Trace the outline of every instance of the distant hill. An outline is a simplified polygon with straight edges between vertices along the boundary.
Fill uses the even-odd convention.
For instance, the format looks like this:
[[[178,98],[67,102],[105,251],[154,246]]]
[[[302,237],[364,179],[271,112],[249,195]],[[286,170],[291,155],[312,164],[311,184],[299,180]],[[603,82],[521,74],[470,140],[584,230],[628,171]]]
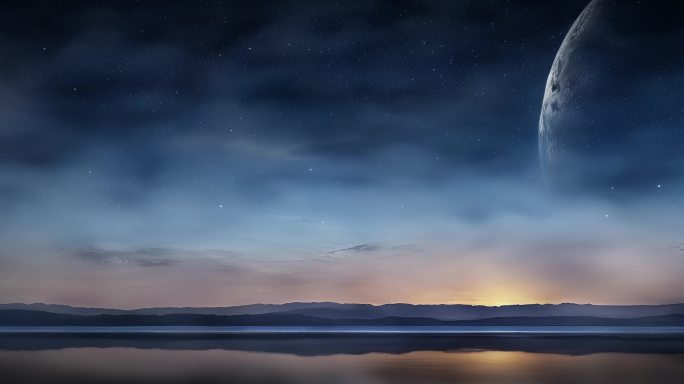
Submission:
[[[500,317],[471,320],[443,320],[421,317],[386,317],[375,319],[329,319],[290,313],[276,313],[241,315],[227,315],[179,314],[155,315],[123,314],[78,315],[29,310],[6,309],[0,311],[0,326],[684,326],[684,315],[671,315],[644,317],[628,319],[622,318],[604,318],[584,316],[515,317]]]
[[[10,309],[29,310],[34,310],[65,314],[95,315],[102,314],[139,314],[150,315],[185,314],[228,315],[259,314],[287,311],[318,307],[333,308],[357,304],[341,304],[330,302],[309,303],[297,302],[283,304],[254,304],[237,306],[221,307],[157,307],[133,309],[128,310],[101,308],[77,307],[65,305],[36,303],[29,304],[19,303],[0,304],[0,310]]]
[[[580,316],[606,318],[632,318],[678,314],[684,315],[684,304],[652,305],[634,305],[630,306],[579,304],[568,303],[558,304],[535,304],[494,306],[454,305],[449,304],[439,305],[388,304],[382,305],[356,304],[344,304],[328,302],[307,303],[296,302],[284,304],[260,304],[226,307],[177,307],[143,308],[130,310],[74,307],[64,305],[44,304],[0,304],[0,310],[35,310],[61,314],[86,315],[152,315],[191,314],[229,316],[236,315],[283,314],[308,316],[326,319],[364,319],[368,320],[392,317],[416,317],[443,320],[469,320],[500,317],[529,317]]]

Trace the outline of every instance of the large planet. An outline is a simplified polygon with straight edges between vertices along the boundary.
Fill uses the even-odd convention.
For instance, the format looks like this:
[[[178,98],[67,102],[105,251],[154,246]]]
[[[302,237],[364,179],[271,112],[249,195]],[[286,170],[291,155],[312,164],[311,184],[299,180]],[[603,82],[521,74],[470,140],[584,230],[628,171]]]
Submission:
[[[548,76],[539,123],[539,148],[541,165],[545,178],[551,185],[607,193],[621,193],[625,195],[649,188],[684,186],[684,1],[654,0],[593,0],[580,14],[563,40]]]

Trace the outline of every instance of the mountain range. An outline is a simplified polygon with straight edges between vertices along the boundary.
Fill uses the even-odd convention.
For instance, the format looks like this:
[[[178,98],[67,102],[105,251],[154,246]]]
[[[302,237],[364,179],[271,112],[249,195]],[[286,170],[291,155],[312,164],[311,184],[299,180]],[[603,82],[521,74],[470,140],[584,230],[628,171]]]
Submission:
[[[33,304],[0,304],[0,326],[62,326],[66,325],[91,326],[160,326],[169,325],[226,326],[230,325],[241,326],[446,326],[525,325],[536,326],[559,325],[626,326],[684,326],[684,304],[620,306],[564,303],[560,304],[538,304],[495,306],[386,304],[382,305],[358,304],[344,304],[328,302],[310,303],[294,303],[282,304],[260,304],[226,307],[168,307],[129,309],[89,308],[37,303]]]

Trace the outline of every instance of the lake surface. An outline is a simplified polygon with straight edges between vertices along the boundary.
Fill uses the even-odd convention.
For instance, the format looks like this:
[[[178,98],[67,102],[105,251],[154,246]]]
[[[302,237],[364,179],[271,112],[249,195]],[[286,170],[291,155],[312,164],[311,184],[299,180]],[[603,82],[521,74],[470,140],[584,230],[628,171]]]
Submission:
[[[98,334],[115,333],[119,334],[128,333],[173,333],[232,334],[248,334],[252,333],[261,334],[335,334],[339,333],[350,334],[495,334],[590,334],[594,335],[617,334],[684,334],[684,327],[663,327],[635,326],[627,327],[605,326],[126,326],[122,327],[76,326],[41,327],[10,327],[0,327],[0,334],[7,333],[71,333],[80,334],[93,333]]]
[[[106,333],[9,333],[0,334],[0,382],[5,383],[231,383],[377,384],[390,383],[480,383],[495,384],[578,383],[681,384],[684,377],[684,335],[659,333],[629,334],[622,333],[600,334],[501,333],[477,334],[402,333],[190,333],[184,332]]]

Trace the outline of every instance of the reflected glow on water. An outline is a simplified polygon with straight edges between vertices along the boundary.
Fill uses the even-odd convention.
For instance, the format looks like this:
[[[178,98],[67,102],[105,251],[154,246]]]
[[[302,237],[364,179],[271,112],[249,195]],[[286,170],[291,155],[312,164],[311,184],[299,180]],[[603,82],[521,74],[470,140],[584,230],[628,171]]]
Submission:
[[[652,383],[670,384],[680,383],[684,373],[684,355],[670,354],[601,353],[578,356],[542,353],[491,351],[423,351],[400,354],[371,353],[356,355],[301,356],[291,354],[237,351],[231,350],[177,350],[122,348],[69,348],[56,350],[22,351],[0,351],[0,375],[6,383],[35,383],[48,381],[52,383],[83,382],[114,383],[199,383],[229,382],[234,383],[426,383]]]

